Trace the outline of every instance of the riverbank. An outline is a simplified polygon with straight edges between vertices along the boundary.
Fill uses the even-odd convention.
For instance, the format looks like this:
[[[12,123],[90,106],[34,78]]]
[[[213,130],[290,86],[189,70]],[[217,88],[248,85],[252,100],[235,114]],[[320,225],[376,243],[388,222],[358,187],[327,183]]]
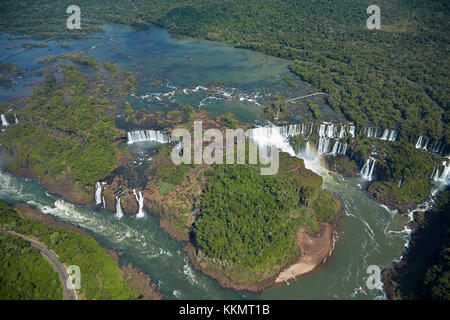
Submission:
[[[299,231],[297,237],[297,241],[299,248],[300,258],[294,263],[281,272],[275,280],[275,283],[281,283],[285,281],[308,273],[320,266],[331,253],[333,248],[333,230],[329,224],[323,224],[319,233],[315,235],[309,234],[303,230]]]
[[[53,227],[75,233],[87,236],[94,240],[96,244],[104,250],[110,257],[121,271],[123,280],[127,283],[131,290],[136,295],[136,299],[160,300],[164,297],[151,280],[149,276],[143,273],[141,269],[134,267],[130,264],[121,267],[119,259],[121,253],[98,244],[95,240],[93,235],[82,228],[66,222],[57,220],[51,216],[45,214],[31,207],[25,203],[15,203],[12,207],[23,215],[27,219]]]
[[[450,285],[447,280],[449,272],[449,259],[448,255],[450,235],[450,218],[449,214],[450,206],[448,200],[450,196],[450,189],[438,195],[438,200],[435,206],[427,212],[415,212],[414,216],[414,220],[409,223],[412,233],[408,248],[399,261],[393,263],[390,268],[383,270],[382,274],[385,293],[387,298],[391,300],[430,299],[449,299]]]

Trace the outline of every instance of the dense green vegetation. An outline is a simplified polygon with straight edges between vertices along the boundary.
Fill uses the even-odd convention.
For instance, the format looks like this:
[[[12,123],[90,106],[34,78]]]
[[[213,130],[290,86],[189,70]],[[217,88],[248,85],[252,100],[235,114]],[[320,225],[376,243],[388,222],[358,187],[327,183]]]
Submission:
[[[43,48],[48,47],[48,44],[44,43],[22,43],[21,46],[23,48],[29,49],[32,48]]]
[[[7,62],[9,63],[0,63],[0,87],[7,88],[9,88],[13,86],[13,82],[11,78],[20,74],[20,69],[17,65]]]
[[[386,143],[379,149],[384,152],[378,155],[379,161],[377,161],[376,168],[377,181],[372,182],[369,187],[369,191],[376,193],[379,199],[388,197],[395,203],[400,205],[411,201],[418,203],[424,201],[431,191],[430,177],[436,163],[440,164],[441,160],[435,155],[417,149],[411,144],[407,144],[400,141],[392,143]],[[365,152],[362,143],[357,152]],[[367,154],[364,158],[366,160]]]
[[[235,115],[232,113],[225,113],[223,116],[223,121],[224,125],[228,127],[233,129],[237,128],[237,121]]]
[[[36,238],[57,254],[59,260],[67,265],[79,265],[82,277],[81,284],[81,288],[78,294],[81,298],[88,299],[130,299],[137,298],[123,278],[122,273],[119,267],[100,245],[91,237],[65,230],[61,228],[48,225],[24,218],[21,214],[0,200],[0,226],[5,229]],[[51,280],[47,285],[52,286]],[[19,270],[13,269],[18,272]]]
[[[0,300],[59,300],[63,298],[63,294],[60,280],[58,275],[53,266],[40,254],[39,250],[31,247],[29,242],[14,236],[6,235],[0,232]],[[3,206],[0,210],[4,210]]]
[[[256,167],[239,165],[233,166],[223,165],[214,167],[209,176],[203,194],[201,206],[202,215],[198,220],[195,227],[196,242],[198,246],[207,256],[231,263],[241,268],[250,268],[265,271],[268,264],[283,264],[296,253],[295,235],[298,228],[291,219],[291,212],[299,201],[299,195],[284,182],[271,177],[261,176]]]
[[[328,101],[333,108],[340,111],[359,125],[400,126],[404,137],[416,136],[420,132],[438,138],[445,135],[448,144],[450,137],[448,126],[449,94],[446,82],[449,74],[447,50],[441,50],[448,44],[449,6],[447,1],[395,1],[379,0],[375,3],[381,8],[382,30],[369,30],[365,27],[367,2],[360,0],[349,0],[336,2],[322,1],[301,1],[279,0],[275,1],[239,0],[224,1],[216,0],[197,1],[191,0],[179,0],[133,1],[132,5],[126,0],[113,1],[97,0],[82,5],[83,26],[81,31],[65,29],[66,8],[70,5],[69,1],[48,1],[27,1],[27,5],[14,1],[3,1],[0,7],[4,18],[0,24],[1,31],[44,38],[54,34],[60,37],[81,37],[99,29],[92,24],[115,22],[139,26],[146,21],[156,22],[179,34],[225,42],[291,60],[291,70],[307,81],[329,94]]]
[[[412,241],[409,249],[402,262],[394,265],[394,269],[387,269],[391,273],[387,282],[390,298],[397,299],[417,299],[450,300],[450,215],[448,214],[450,209],[450,189],[439,194],[436,206],[431,210],[425,213],[419,212],[415,214],[415,231],[412,237]]]
[[[115,79],[118,75],[118,71],[116,67],[113,63],[106,61],[105,62],[104,60],[103,65],[111,74]]]
[[[148,169],[148,174],[153,178],[155,183],[161,187],[160,192],[164,195],[171,191],[175,186],[180,185],[188,171],[190,166],[185,164],[175,165],[170,159],[171,148],[164,147],[160,149],[157,156],[152,159],[152,163]]]
[[[267,119],[272,120],[277,120],[284,116],[288,114],[288,105],[284,97],[283,97],[279,94],[275,94],[269,105],[264,108],[264,115]]]
[[[18,124],[10,127],[0,135],[0,142],[12,156],[12,160],[8,168],[17,174],[23,170],[48,182],[72,181],[74,185],[78,183],[82,186],[93,186],[95,182],[105,177],[116,165],[116,154],[115,141],[120,135],[115,127],[112,117],[105,115],[105,110],[111,108],[108,101],[95,95],[95,90],[89,90],[90,80],[73,65],[46,65],[45,80],[41,85],[34,89],[32,95],[27,101],[27,105],[15,113],[23,120]],[[92,66],[95,70],[98,66],[95,59],[81,57],[74,55],[64,55],[62,59],[69,59],[82,64]],[[4,109],[11,107],[3,104]],[[93,86],[97,85],[94,80]]]
[[[320,120],[320,119],[322,115],[318,105],[311,100],[307,100],[306,102],[307,106],[308,106],[313,118],[316,120]]]
[[[341,205],[340,201],[331,193],[321,190],[322,178],[305,169],[302,160],[282,153],[281,162],[283,167],[277,175],[269,176],[260,175],[258,167],[250,165],[216,165],[206,172],[207,178],[201,201],[201,214],[197,220],[194,229],[195,243],[202,254],[212,261],[219,261],[225,272],[236,281],[248,282],[261,279],[271,275],[277,268],[295,258],[298,253],[296,235],[300,225],[310,231],[317,231],[319,222],[332,222]]]
[[[284,75],[283,78],[283,80],[293,88],[296,89],[298,88],[298,84],[291,79],[288,75]]]

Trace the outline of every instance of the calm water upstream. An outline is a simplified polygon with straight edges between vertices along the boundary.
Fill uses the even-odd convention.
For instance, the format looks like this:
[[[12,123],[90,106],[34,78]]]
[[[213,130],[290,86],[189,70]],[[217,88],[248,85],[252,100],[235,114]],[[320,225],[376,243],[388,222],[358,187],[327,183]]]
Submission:
[[[47,193],[36,181],[17,178],[0,171],[0,197],[10,203],[23,201],[36,208],[59,219],[78,225],[92,232],[100,243],[123,252],[121,263],[131,263],[150,275],[168,299],[244,299],[248,298],[279,299],[374,299],[384,297],[382,290],[369,290],[365,287],[367,266],[376,265],[383,269],[401,256],[409,237],[406,227],[408,219],[374,202],[360,189],[363,181],[359,179],[344,179],[334,174],[322,173],[325,179],[324,187],[339,194],[344,202],[346,214],[340,222],[334,252],[323,265],[313,272],[294,281],[290,285],[275,286],[258,295],[221,289],[215,281],[192,268],[182,253],[182,245],[161,231],[156,220],[148,215],[140,219],[133,216],[126,216],[119,220],[114,218],[114,214],[105,210],[95,211],[85,206],[76,206]],[[71,47],[65,49],[59,46],[61,42],[49,42],[49,48],[35,48],[10,57],[6,60],[29,70],[22,78],[15,79],[18,84],[14,90],[0,90],[1,102],[31,94],[32,83],[41,79],[35,72],[41,68],[35,59],[51,54],[82,50],[98,59],[116,61],[119,68],[136,71],[138,81],[138,93],[127,98],[135,108],[147,108],[149,112],[161,108],[175,106],[179,103],[189,103],[198,108],[206,108],[212,111],[213,115],[225,112],[235,112],[243,121],[256,121],[261,119],[261,103],[277,92],[293,97],[312,92],[313,88],[298,80],[299,88],[295,91],[282,80],[284,74],[290,74],[285,61],[225,45],[203,41],[174,39],[163,29],[153,26],[149,31],[136,32],[124,26],[106,25],[106,34],[100,34],[100,38],[67,42]],[[21,43],[31,40],[7,40],[8,35],[0,35],[0,55],[4,56],[20,48]],[[325,117],[332,118],[337,117],[320,98],[313,98],[321,105]],[[357,289],[360,285],[366,289],[368,296],[363,296]],[[213,88],[207,92],[197,87]],[[12,45],[14,49],[6,50],[7,45]],[[172,91],[184,92],[176,94]]]

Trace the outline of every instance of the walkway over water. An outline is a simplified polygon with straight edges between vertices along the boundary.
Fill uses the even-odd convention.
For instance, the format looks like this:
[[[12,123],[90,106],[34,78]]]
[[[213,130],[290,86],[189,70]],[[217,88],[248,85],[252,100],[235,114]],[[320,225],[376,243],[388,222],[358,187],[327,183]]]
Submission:
[[[316,92],[318,93],[314,93],[298,97],[297,97],[287,100],[287,102],[293,102],[293,101],[309,97],[313,96],[322,95],[327,95],[326,93],[320,92]]]

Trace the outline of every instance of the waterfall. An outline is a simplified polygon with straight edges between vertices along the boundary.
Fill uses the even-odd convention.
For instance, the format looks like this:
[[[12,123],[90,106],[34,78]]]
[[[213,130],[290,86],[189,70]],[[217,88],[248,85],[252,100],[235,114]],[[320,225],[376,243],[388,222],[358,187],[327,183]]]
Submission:
[[[346,142],[343,146],[341,151],[340,152],[341,155],[345,155],[346,153],[347,148],[347,144]]]
[[[423,148],[421,149],[426,150],[427,150],[427,147],[429,142],[429,138],[428,137],[425,143]]]
[[[316,155],[311,148],[310,143],[310,141],[307,141],[305,148],[305,150],[301,153],[308,159],[315,159],[316,157]]]
[[[423,137],[421,136],[420,135],[417,141],[415,146],[417,150],[418,149],[421,148]]]
[[[318,144],[317,151],[319,155],[324,154],[328,152],[329,142],[330,140],[327,138],[319,138],[319,142]]]
[[[334,156],[337,154],[338,154],[338,149],[340,145],[340,142],[338,141],[336,141],[333,146],[332,150],[330,154]]]
[[[306,124],[301,124],[301,127],[300,134],[304,136],[305,137],[309,138],[309,137],[312,133],[314,125],[312,123],[310,126],[308,131],[308,125]]]
[[[287,128],[287,136],[292,137],[299,135],[301,131],[301,127],[297,124],[293,125],[290,125],[287,127],[283,127],[284,129],[282,130],[286,130],[286,128]]]
[[[400,188],[402,183],[402,179],[401,177],[398,183],[398,188]]]
[[[260,146],[273,146],[279,149],[284,152],[288,153],[293,156],[295,156],[295,153],[293,149],[288,140],[288,134],[286,130],[281,127],[269,126],[264,127],[258,127],[246,130],[246,134],[247,138],[251,139]]]
[[[445,146],[445,143],[441,140],[438,141],[437,140],[431,151],[435,153],[443,155],[442,154],[442,152]]]
[[[376,160],[374,159],[375,158],[369,157],[366,162],[362,168],[360,173],[363,179],[370,181],[372,180],[372,175],[374,167]]]
[[[438,153],[439,149],[440,149],[441,141],[436,141],[436,142],[432,149],[432,152],[437,153]]]
[[[338,138],[341,139],[345,136],[345,130],[346,126],[344,125],[343,124],[340,128],[340,130]]]
[[[384,140],[388,140],[389,136],[389,129],[385,129],[381,138],[379,139]]]
[[[445,161],[443,163],[444,168],[442,173],[439,177],[438,181],[443,183],[445,185],[449,184],[450,180],[450,164]]]
[[[327,127],[326,137],[327,136],[329,138],[334,138],[334,126],[333,124],[329,124]]]
[[[6,119],[5,115],[3,114],[1,114],[1,118],[2,126],[9,126],[9,124],[7,120]]]
[[[141,191],[138,192],[138,195],[134,189],[133,192],[135,196],[139,206],[139,211],[138,209],[137,217],[144,217],[144,198]]]
[[[392,141],[392,142],[396,140],[397,134],[398,133],[394,130],[391,130],[388,140],[388,141]]]
[[[95,197],[96,205],[100,205],[102,202],[102,198],[101,200],[102,194],[102,190],[100,182],[96,182],[95,187]]]
[[[367,130],[367,137],[371,138],[372,136],[373,138],[373,128],[369,127]]]
[[[433,181],[437,182],[439,178],[439,166],[435,166],[433,170],[433,172],[431,176],[430,177]]]
[[[313,131],[314,126],[315,125],[311,124],[310,131],[308,137],[308,139],[311,135]]]
[[[120,198],[116,196],[116,213],[115,217],[121,219],[119,218],[123,217],[123,212],[121,207]]]
[[[321,138],[325,137],[325,133],[326,125],[324,124],[320,124],[319,129],[319,137]]]
[[[363,166],[360,173],[363,179],[368,179],[368,175],[370,170],[370,160],[372,159],[368,158],[366,162]]]
[[[351,134],[354,138],[355,136],[355,126],[350,126],[349,130],[349,134]]]
[[[102,204],[103,208],[106,208],[106,201],[104,196],[102,196]]]
[[[137,142],[148,141],[155,141],[161,143],[169,143],[170,141],[170,135],[161,131],[151,130],[137,130],[139,131],[135,131],[127,132],[128,142],[130,144]]]
[[[15,113],[14,112],[15,124],[18,124],[19,122],[19,121]]]

